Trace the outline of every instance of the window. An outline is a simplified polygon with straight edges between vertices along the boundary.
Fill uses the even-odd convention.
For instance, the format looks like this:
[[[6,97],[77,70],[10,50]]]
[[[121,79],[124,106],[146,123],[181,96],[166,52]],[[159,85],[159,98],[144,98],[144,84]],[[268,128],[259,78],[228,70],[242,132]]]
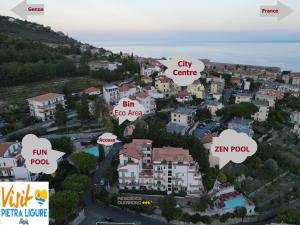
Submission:
[[[134,177],[134,172],[131,172],[131,177]]]

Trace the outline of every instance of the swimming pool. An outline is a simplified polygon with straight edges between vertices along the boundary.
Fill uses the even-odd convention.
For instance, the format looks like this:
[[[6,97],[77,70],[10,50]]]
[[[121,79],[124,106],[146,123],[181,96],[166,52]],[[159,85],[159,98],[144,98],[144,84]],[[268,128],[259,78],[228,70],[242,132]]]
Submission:
[[[239,207],[244,206],[244,207],[248,204],[246,200],[242,197],[235,197],[237,198],[230,199],[225,201],[224,204],[225,204],[224,208],[227,209]]]
[[[89,148],[83,151],[89,154],[93,155],[97,157],[99,157],[99,155],[98,146],[94,146],[94,147]]]

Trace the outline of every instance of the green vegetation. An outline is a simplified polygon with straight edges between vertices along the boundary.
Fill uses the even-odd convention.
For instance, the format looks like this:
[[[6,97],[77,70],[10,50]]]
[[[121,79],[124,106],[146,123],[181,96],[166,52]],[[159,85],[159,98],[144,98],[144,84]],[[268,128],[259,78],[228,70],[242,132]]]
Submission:
[[[169,222],[175,217],[176,213],[176,201],[174,197],[170,195],[168,195],[159,199],[159,206],[162,212],[162,216]]]
[[[77,193],[70,191],[62,191],[55,193],[52,197],[51,195],[49,204],[50,210],[50,217],[61,221],[66,221],[66,220],[74,211],[78,205],[79,203],[79,197]]]
[[[67,154],[63,156],[65,157],[69,156],[73,151],[73,146],[71,141],[69,137],[63,136],[63,137],[56,139],[50,139],[51,145],[52,143],[52,148],[59,151],[64,152]]]
[[[198,203],[194,203],[193,206],[192,206],[195,211],[204,211],[208,209],[209,208],[213,208],[213,202],[209,195],[203,195],[202,197],[201,195],[200,201]]]
[[[88,192],[90,188],[90,179],[88,176],[80,174],[74,174],[70,176],[69,176],[63,181],[62,185],[64,190],[68,190],[72,191],[76,193],[80,196],[84,193]]]
[[[300,224],[300,209],[294,208],[281,208],[276,218],[276,221],[280,223],[281,222],[287,223],[290,224]]]
[[[203,121],[208,120],[212,118],[212,116],[209,110],[208,109],[204,109],[200,108],[202,109],[198,109],[196,113],[195,119],[198,121]]]
[[[56,105],[55,116],[55,121],[56,125],[60,126],[64,126],[66,124],[67,120],[67,115],[66,115],[64,107],[63,108],[62,104],[58,104]]]
[[[88,174],[94,170],[95,170],[98,162],[98,160],[96,157],[84,152],[79,152],[81,153],[76,153],[70,156],[70,158],[76,166],[80,172],[84,174]]]
[[[217,115],[219,116],[223,116],[224,120],[227,121],[228,121],[234,117],[238,117],[251,118],[251,115],[257,112],[258,112],[258,107],[251,103],[247,102],[241,102],[243,103],[229,105],[218,111],[217,110]]]

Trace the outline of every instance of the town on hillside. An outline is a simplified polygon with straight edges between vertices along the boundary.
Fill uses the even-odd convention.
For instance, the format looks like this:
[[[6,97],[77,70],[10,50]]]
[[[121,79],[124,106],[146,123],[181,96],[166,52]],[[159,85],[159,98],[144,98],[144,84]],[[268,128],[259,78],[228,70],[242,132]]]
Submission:
[[[218,63],[205,59],[200,60],[206,65],[201,77],[188,86],[178,86],[165,73],[166,67],[159,62],[165,58],[149,58],[123,52],[118,53],[71,40],[64,42],[66,35],[59,33],[62,43],[53,43],[46,41],[31,41],[27,39],[18,39],[0,32],[0,54],[15,49],[11,55],[0,59],[0,181],[48,181],[50,189],[50,216],[52,225],[107,224],[237,224],[246,222],[256,224],[283,224],[288,221],[300,221],[300,144],[300,73],[282,70],[276,67]],[[214,138],[227,128],[245,134],[257,141],[258,151],[241,164],[230,162],[219,170],[219,158],[212,155],[210,150]],[[49,139],[53,149],[66,153],[59,159],[58,170],[50,175],[42,173],[33,174],[26,167],[24,158],[21,154],[22,139],[27,133]],[[123,97],[135,100],[145,109],[145,114],[134,121],[126,121],[120,125],[113,113],[114,108]],[[113,133],[121,141],[111,146],[104,146],[97,143],[98,136],[108,132]],[[45,32],[55,32],[48,28],[31,24],[26,26]],[[0,17],[13,25],[19,21],[12,18]],[[42,61],[35,60],[37,53],[46,60]]]

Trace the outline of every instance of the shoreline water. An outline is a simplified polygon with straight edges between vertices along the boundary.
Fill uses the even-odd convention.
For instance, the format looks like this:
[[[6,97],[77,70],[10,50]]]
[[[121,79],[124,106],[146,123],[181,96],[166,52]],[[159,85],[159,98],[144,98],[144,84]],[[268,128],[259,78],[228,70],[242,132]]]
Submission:
[[[121,51],[144,57],[152,57],[156,58],[163,57],[170,57],[180,55],[187,55],[195,58],[208,59],[214,62],[233,64],[241,64],[262,66],[279,67],[283,70],[290,70],[294,72],[300,72],[300,42],[219,42],[210,42],[188,43],[174,43],[152,42],[110,42],[106,41],[102,42],[91,42],[87,42],[97,47],[102,47],[117,53]]]

